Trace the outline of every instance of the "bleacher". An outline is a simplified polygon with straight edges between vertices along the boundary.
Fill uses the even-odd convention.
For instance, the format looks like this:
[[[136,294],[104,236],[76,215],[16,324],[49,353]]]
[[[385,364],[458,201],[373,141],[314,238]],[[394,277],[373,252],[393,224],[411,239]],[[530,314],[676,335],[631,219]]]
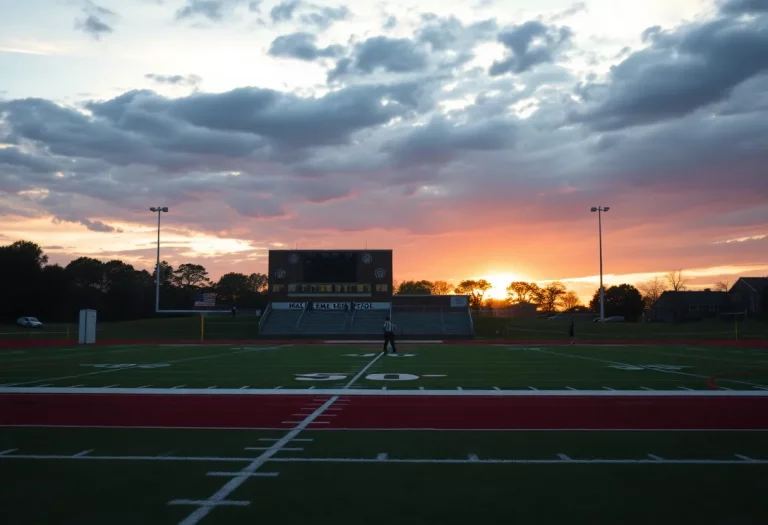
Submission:
[[[383,321],[389,314],[389,310],[326,310],[274,309],[270,308],[262,326],[262,335],[309,336],[313,335],[347,337],[381,337]],[[392,318],[396,325],[396,334],[398,338],[444,337],[452,338],[473,337],[472,326],[468,309],[433,306],[393,306],[392,311]]]

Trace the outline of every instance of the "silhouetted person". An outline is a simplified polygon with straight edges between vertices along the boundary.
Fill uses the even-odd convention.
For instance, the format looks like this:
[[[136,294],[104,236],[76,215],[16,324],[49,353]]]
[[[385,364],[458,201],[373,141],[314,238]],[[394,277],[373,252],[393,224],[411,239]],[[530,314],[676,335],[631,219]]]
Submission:
[[[573,319],[571,318],[569,325],[568,332],[570,339],[570,344],[573,345],[575,341],[575,327]]]
[[[383,347],[382,352],[386,354],[388,345],[391,345],[393,353],[397,353],[395,342],[394,334],[395,324],[391,321],[389,316],[387,316],[383,325],[384,337],[384,343]]]

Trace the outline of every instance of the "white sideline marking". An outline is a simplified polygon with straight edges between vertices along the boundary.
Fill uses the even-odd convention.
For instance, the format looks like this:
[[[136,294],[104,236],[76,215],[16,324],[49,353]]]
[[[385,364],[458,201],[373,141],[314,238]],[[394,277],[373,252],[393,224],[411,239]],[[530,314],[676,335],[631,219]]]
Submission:
[[[577,389],[570,387],[571,386],[566,386],[566,389],[572,391],[576,391]]]
[[[292,430],[244,468],[242,470],[243,475],[235,477],[228,482],[209,498],[205,502],[217,503],[225,500],[226,497],[233,492],[248,479],[248,474],[252,473],[256,471],[282,449],[303,430],[308,426],[339,398],[337,396],[332,397],[322,406],[309,415]],[[209,514],[213,507],[208,504],[202,504],[184,520],[179,523],[179,525],[193,525]]]
[[[532,390],[538,390],[538,389],[532,386],[529,386],[529,389]]]
[[[568,456],[566,454],[560,453],[556,455],[562,460],[565,461],[572,461],[572,459]]]
[[[241,386],[243,387],[238,388],[242,390],[243,389],[247,389],[250,387],[246,386]]]
[[[114,384],[112,385],[108,385],[103,388],[111,388],[119,386],[119,384]],[[46,385],[41,385],[44,386],[48,386]]]
[[[502,390],[498,387],[494,386],[493,388],[492,386],[493,390],[498,391]]]
[[[692,391],[694,389],[686,388],[688,387],[678,386],[678,388],[684,390],[688,391]]]
[[[660,461],[664,461],[664,459],[659,456],[652,454],[648,454],[648,457],[655,460]]]
[[[656,459],[607,459],[603,458],[581,459],[570,459],[566,461],[562,459],[480,459],[476,460],[462,459],[399,459],[345,458],[309,458],[299,457],[279,458],[271,457],[261,461],[261,456],[255,460],[264,463],[372,463],[386,462],[390,463],[437,464],[561,464],[565,463],[572,464],[674,464],[685,465],[689,464],[706,465],[768,465],[768,459]],[[89,456],[57,455],[22,455],[0,454],[0,462],[7,459],[34,460],[149,461],[204,462],[240,463],[255,462],[253,457],[159,456]],[[247,478],[251,472],[240,471],[236,473],[238,477]]]
[[[86,449],[88,450],[84,450],[73,455],[73,457],[82,457],[88,455],[91,451],[92,453],[93,449]]]
[[[211,386],[207,387],[207,389],[214,389],[217,387],[215,386]]]
[[[388,454],[386,453],[381,453],[377,455],[377,460],[382,461],[386,460],[388,458]]]
[[[622,396],[631,397],[635,396],[672,397],[676,396],[691,397],[768,397],[768,390],[752,389],[734,390],[723,387],[719,390],[695,390],[691,391],[673,390],[656,390],[645,387],[640,390],[576,390],[572,391],[556,390],[467,390],[435,389],[425,390],[409,389],[381,390],[374,388],[361,388],[354,385],[349,387],[323,389],[322,393],[327,396],[437,396],[441,397],[466,396],[516,397],[521,396],[602,396],[617,397]],[[211,395],[308,395],[308,389],[282,389],[278,392],[271,388],[265,389],[216,389],[196,388],[174,389],[169,387],[141,388],[121,388],[87,387],[75,389],[68,387],[9,387],[0,389],[1,393],[85,394],[178,395],[200,394]]]
[[[746,461],[752,462],[756,460],[752,458],[744,455],[738,454],[734,454],[734,456]]]
[[[153,385],[149,384],[147,385],[139,386],[138,388],[142,389],[144,388],[148,388]]]
[[[309,390],[315,389],[315,386],[311,386],[310,385]]]
[[[254,472],[245,474],[241,472],[209,472],[205,475],[209,476],[220,477],[232,477],[241,476],[245,475],[251,477],[275,477],[279,476],[279,472]]]
[[[172,389],[176,389],[185,387],[187,385],[178,385],[171,387]]]
[[[375,357],[361,370],[346,384],[344,388],[346,389],[353,385],[358,379],[366,373],[368,369],[372,366],[385,354],[380,353]]]
[[[72,385],[68,388],[77,388],[85,386],[82,384],[76,384],[78,385]]]
[[[280,389],[283,387],[281,386],[277,386],[273,388],[276,390]]]
[[[0,456],[6,455],[14,452],[19,450],[16,448],[11,448],[13,449],[8,449],[1,451],[0,452]]]
[[[609,387],[601,387],[605,390],[612,391],[614,391],[614,389]]]
[[[250,501],[222,500],[215,501],[209,500],[194,500],[178,499],[169,501],[167,505],[186,505],[199,506],[206,510],[205,515],[215,506],[246,506],[250,505]]]

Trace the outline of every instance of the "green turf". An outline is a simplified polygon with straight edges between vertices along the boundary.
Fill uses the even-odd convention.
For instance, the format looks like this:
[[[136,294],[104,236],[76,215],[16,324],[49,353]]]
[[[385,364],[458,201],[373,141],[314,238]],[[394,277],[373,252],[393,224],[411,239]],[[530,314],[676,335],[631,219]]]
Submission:
[[[351,388],[400,389],[455,389],[622,390],[662,390],[707,389],[707,379],[717,375],[719,385],[735,390],[768,388],[768,350],[758,348],[680,345],[610,346],[588,345],[561,346],[467,345],[403,345],[400,356],[389,355],[375,361]],[[42,348],[0,352],[0,385],[17,386],[151,387],[220,388],[341,388],[378,355],[379,345],[261,345],[188,346],[128,345],[124,346],[75,346],[63,348]],[[339,374],[330,381],[300,380],[300,374]],[[369,378],[371,374],[391,374],[385,378],[396,379],[400,373],[417,377],[413,380],[385,380]]]
[[[735,459],[736,453],[755,459],[768,459],[767,432],[565,432],[339,431],[317,430],[300,433],[302,451],[282,452],[258,471],[279,473],[277,477],[247,479],[226,498],[251,502],[247,507],[218,507],[201,520],[201,524],[298,523],[351,525],[361,523],[463,524],[470,523],[619,523],[642,524],[716,523],[765,524],[768,517],[763,488],[768,466],[746,462],[725,465],[664,463],[584,465],[560,460],[547,464],[401,464],[382,461],[337,463],[281,462],[280,458],[375,458],[385,452],[388,459],[467,459],[471,453],[482,459],[557,459],[560,453],[574,459],[644,459],[649,453],[664,459]],[[246,451],[244,447],[264,445],[260,438],[275,439],[281,433],[243,430],[211,430],[0,427],[0,449],[17,448],[13,455],[37,455],[36,459],[0,457],[0,491],[4,502],[0,509],[0,523],[157,524],[179,523],[196,508],[167,505],[174,499],[207,499],[231,478],[207,476],[208,472],[241,470],[249,460],[226,462],[222,459],[256,457],[260,452]],[[38,455],[70,454],[85,450],[93,457],[118,456],[125,459],[44,459]],[[220,460],[184,461],[129,459],[138,456],[187,458],[201,456]]]

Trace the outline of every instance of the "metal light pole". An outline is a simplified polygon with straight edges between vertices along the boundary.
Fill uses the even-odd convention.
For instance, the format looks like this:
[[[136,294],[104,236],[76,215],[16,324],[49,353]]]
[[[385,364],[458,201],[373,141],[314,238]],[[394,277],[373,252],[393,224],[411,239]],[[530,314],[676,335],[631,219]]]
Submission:
[[[168,207],[152,207],[149,211],[157,213],[157,250],[156,273],[156,312],[159,312],[160,278],[160,233],[161,213],[168,212]]]
[[[599,253],[600,275],[600,321],[602,324],[605,320],[605,292],[603,282],[603,265],[602,242],[602,223],[601,216],[602,212],[608,212],[610,208],[608,207],[592,207],[591,212],[598,212],[599,238]]]

